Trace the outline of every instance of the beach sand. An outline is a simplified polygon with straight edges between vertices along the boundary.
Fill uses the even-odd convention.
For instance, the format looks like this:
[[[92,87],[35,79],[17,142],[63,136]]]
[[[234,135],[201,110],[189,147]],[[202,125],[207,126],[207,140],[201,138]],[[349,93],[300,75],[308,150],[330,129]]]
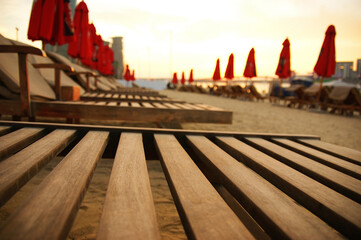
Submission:
[[[203,103],[233,111],[233,124],[196,124],[192,123],[182,124],[183,129],[190,129],[247,132],[308,134],[320,136],[323,141],[359,150],[361,151],[361,116],[348,117],[338,115],[317,113],[273,105],[266,100],[262,102],[252,102],[194,93],[187,93],[168,90],[159,91],[172,98],[198,103]],[[102,208],[104,203],[107,185],[113,162],[113,159],[105,158],[99,161],[72,228],[67,239],[95,239]],[[159,227],[163,239],[187,239],[184,231],[159,161],[148,160],[147,163]],[[62,157],[56,157],[48,164],[11,199],[0,209],[0,226],[16,208],[49,173],[58,164]],[[138,124],[135,126],[156,127],[152,125]],[[116,125],[124,125],[122,122]]]

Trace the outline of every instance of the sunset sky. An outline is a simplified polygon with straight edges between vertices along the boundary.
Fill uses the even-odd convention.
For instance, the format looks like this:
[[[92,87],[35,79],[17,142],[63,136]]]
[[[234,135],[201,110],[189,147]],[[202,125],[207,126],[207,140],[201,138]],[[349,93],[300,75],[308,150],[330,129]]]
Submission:
[[[361,57],[361,0],[355,0],[255,0],[251,1],[235,0],[216,1],[212,0],[184,0],[180,1],[158,0],[134,0],[130,1],[108,0],[86,0],[89,10],[89,18],[97,28],[97,33],[102,35],[104,40],[111,41],[112,36],[123,36],[124,60],[136,72],[136,76],[145,78],[170,77],[172,72],[178,72],[179,76],[183,70],[188,78],[190,69],[194,68],[194,78],[210,78],[213,73],[217,58],[220,58],[222,76],[225,71],[229,54],[234,52],[235,68],[235,76],[242,76],[245,64],[249,50],[254,46],[258,76],[273,76],[276,68],[283,41],[288,37],[291,44],[291,68],[299,74],[304,74],[312,72],[322,44],[327,27],[332,23],[336,28],[336,61],[353,61],[356,69],[355,60]],[[40,46],[40,41],[32,43],[27,40],[27,29],[33,0],[0,0],[0,33],[6,37],[16,39],[16,27],[19,28],[18,40]]]

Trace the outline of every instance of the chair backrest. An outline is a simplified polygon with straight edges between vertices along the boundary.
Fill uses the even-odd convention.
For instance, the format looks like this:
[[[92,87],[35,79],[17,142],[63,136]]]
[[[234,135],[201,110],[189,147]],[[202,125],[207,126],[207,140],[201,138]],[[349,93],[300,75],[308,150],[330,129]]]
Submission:
[[[353,87],[339,86],[335,86],[331,91],[329,95],[329,99],[336,102],[345,102],[349,96]]]
[[[18,55],[15,53],[0,53],[0,81],[7,89],[3,88],[4,91],[8,90],[8,93],[14,95],[14,94],[19,94],[20,90],[19,70]],[[55,99],[55,94],[53,90],[37,69],[36,70],[28,60],[27,69],[28,67],[28,77],[30,89],[30,95],[32,98]],[[0,34],[0,45],[14,45],[11,41]]]

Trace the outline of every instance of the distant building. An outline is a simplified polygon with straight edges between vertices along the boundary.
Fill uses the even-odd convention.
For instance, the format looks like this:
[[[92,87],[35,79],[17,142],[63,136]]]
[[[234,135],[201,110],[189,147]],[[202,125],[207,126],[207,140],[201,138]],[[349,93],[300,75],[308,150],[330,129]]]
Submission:
[[[113,64],[114,72],[114,77],[116,77],[118,79],[122,79],[123,77],[124,68],[123,57],[123,37],[113,37],[112,49],[114,53],[114,60]]]
[[[354,77],[353,68],[353,62],[336,62],[335,75],[334,73],[333,77],[345,79],[350,79]]]
[[[360,81],[361,77],[361,59],[357,59],[357,70],[356,68],[357,77]]]

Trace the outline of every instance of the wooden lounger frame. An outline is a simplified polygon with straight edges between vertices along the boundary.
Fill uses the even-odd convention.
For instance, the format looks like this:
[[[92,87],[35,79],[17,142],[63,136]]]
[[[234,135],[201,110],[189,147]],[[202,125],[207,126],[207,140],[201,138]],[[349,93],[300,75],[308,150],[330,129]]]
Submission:
[[[70,148],[57,166],[7,220],[0,230],[0,239],[65,239],[71,227],[98,160],[103,156],[112,156],[114,160],[101,217],[97,233],[97,239],[160,239],[160,235],[145,160],[160,160],[186,234],[191,239],[264,239],[275,238],[312,239],[316,237],[325,239],[356,238],[361,237],[361,152],[323,142],[317,136],[301,135],[244,133],[135,128],[15,122],[0,121],[0,159],[0,203],[4,204],[15,193],[51,159],[66,147]]]
[[[109,100],[92,102],[92,101],[83,102],[79,101],[74,102],[66,101],[39,101],[31,99],[29,89],[29,82],[27,70],[27,54],[46,55],[42,50],[28,46],[16,46],[0,45],[0,53],[5,52],[5,53],[14,52],[18,54],[19,58],[20,100],[0,100],[0,115],[11,115],[17,117],[28,117],[33,120],[38,116],[45,117],[52,117],[72,119],[78,120],[83,119],[116,120],[123,121],[149,122],[164,123],[175,122],[179,123],[184,122],[215,123],[232,123],[232,112],[218,108],[202,104],[196,104],[172,102],[151,102],[143,101],[139,102],[133,101],[107,101]],[[149,96],[158,96],[158,92],[151,90],[137,88],[132,89],[126,89],[124,93],[139,94],[142,92],[144,94],[149,93]],[[58,69],[55,73],[57,81],[57,95],[59,95],[60,77],[60,73]],[[37,67],[50,67],[47,65],[37,65]]]

